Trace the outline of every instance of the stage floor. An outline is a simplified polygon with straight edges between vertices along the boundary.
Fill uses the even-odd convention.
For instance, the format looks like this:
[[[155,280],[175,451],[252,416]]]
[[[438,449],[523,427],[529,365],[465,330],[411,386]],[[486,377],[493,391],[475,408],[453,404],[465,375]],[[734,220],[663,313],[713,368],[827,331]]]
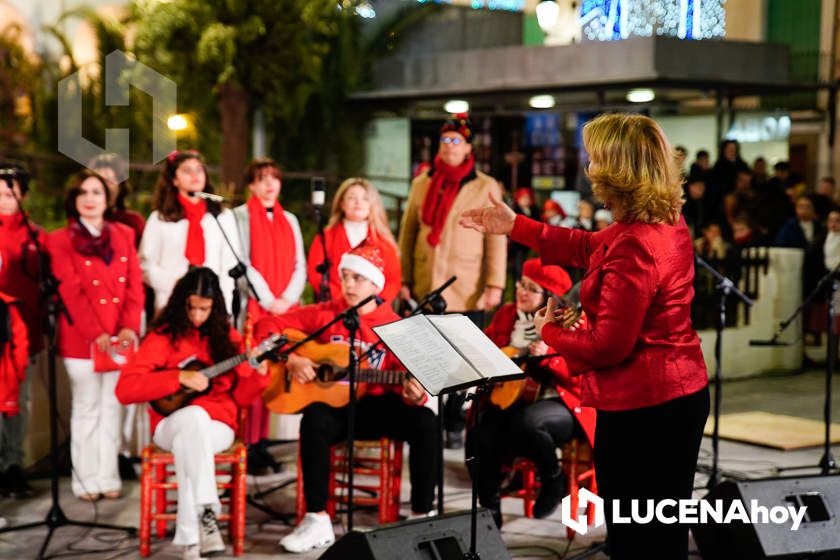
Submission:
[[[758,410],[822,420],[824,373],[814,370],[801,375],[768,376],[725,383],[722,412],[729,413]],[[565,528],[559,521],[559,511],[545,521],[522,518],[521,500],[504,500],[505,523],[502,534],[513,558],[561,558],[568,548],[571,555],[602,539],[605,533],[603,528],[596,529],[584,536],[577,536],[571,544],[565,539]],[[817,464],[822,454],[821,447],[786,452],[750,445],[721,441],[721,467],[725,471],[754,478],[775,476],[779,467]],[[139,558],[136,539],[125,539],[118,533],[67,527],[55,532],[49,551],[64,558],[76,551],[76,556],[94,559],[119,558]],[[61,480],[61,502],[66,515],[77,520],[98,520],[103,522],[136,526],[139,515],[139,483],[125,484],[125,498],[115,501],[99,501],[95,507],[71,497],[68,478]],[[291,529],[261,512],[249,507],[245,559],[317,558],[321,551],[298,555],[282,554],[276,542]],[[47,480],[36,480],[33,484],[37,491],[35,498],[24,501],[0,499],[0,514],[14,524],[43,520],[49,505],[49,484]],[[469,481],[463,463],[463,452],[446,450],[446,511],[452,511],[469,508]],[[45,535],[45,529],[0,534],[0,558],[30,559],[35,557]],[[264,488],[293,477],[296,447],[290,445],[277,451],[278,456],[287,461],[287,472],[251,480],[252,488]],[[268,498],[268,504],[279,511],[290,512],[294,509],[294,486]],[[154,540],[152,559],[179,560],[181,551],[164,541]],[[704,438],[700,461],[706,464],[710,462],[710,439]],[[706,475],[698,474],[695,481],[698,497],[705,494]],[[363,512],[357,516],[356,526],[373,525],[374,517]],[[840,420],[840,389],[836,389],[833,403],[835,420]],[[403,484],[403,508],[407,514],[408,484]],[[787,472],[784,474],[817,474],[817,469]],[[834,446],[833,454],[840,459],[840,446]],[[594,559],[606,559],[605,555],[595,555]],[[103,550],[102,554],[92,554],[92,550]],[[336,524],[337,534],[344,530]]]

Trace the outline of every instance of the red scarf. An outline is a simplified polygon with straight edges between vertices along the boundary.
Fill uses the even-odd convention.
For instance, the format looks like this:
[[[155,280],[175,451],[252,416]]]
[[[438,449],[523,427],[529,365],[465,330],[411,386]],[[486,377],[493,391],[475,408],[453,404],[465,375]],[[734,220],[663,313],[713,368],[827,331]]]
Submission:
[[[72,219],[68,226],[72,247],[80,254],[86,256],[94,256],[102,259],[109,266],[114,254],[114,250],[111,245],[110,234],[111,230],[110,226],[107,222],[103,222],[103,227],[99,237],[95,236],[78,220]]]
[[[251,245],[250,253],[251,263],[263,276],[276,297],[280,297],[288,284],[294,271],[296,259],[296,246],[294,234],[291,226],[285,216],[282,207],[279,202],[275,202],[273,209],[273,219],[268,218],[266,209],[258,197],[252,196],[247,203],[249,214],[249,221]]]
[[[428,243],[433,247],[439,244],[442,230],[448,214],[460,189],[462,180],[474,170],[474,158],[472,154],[458,166],[454,168],[444,163],[439,154],[434,159],[434,172],[431,178],[429,187],[424,200],[421,212],[421,220],[427,225],[431,226],[431,230],[427,237]]]
[[[195,203],[178,193],[178,199],[181,204],[184,211],[184,216],[189,221],[188,231],[184,254],[190,264],[196,266],[203,266],[205,259],[205,243],[203,230],[201,223],[203,217],[207,210],[205,201],[202,199]]]

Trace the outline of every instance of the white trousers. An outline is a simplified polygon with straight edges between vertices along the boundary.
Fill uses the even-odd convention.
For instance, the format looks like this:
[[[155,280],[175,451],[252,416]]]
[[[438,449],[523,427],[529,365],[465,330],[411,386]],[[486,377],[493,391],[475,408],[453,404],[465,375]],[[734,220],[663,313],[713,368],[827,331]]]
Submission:
[[[75,495],[92,494],[121,490],[121,482],[118,469],[118,454],[121,442],[121,423],[122,407],[114,394],[119,375],[118,371],[102,373],[94,372],[92,359],[64,358],[64,364],[71,382],[72,399],[71,418],[71,434],[72,490]]]
[[[234,440],[234,432],[228,425],[210,418],[209,414],[201,406],[191,405],[178,410],[162,420],[156,427],[153,440],[156,445],[173,453],[177,485],[177,507],[176,530],[173,544],[187,546],[199,543],[199,515],[207,505],[218,515],[221,509],[216,482],[214,455],[229,448]]]

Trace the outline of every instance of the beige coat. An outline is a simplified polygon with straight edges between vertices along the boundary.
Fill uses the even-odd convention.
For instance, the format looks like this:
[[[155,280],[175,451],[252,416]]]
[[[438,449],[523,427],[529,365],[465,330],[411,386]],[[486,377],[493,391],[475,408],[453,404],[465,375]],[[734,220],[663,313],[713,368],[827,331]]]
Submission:
[[[442,293],[447,303],[447,311],[461,312],[478,310],[477,301],[482,294],[485,286],[504,288],[506,275],[507,240],[505,236],[484,234],[458,225],[459,217],[464,210],[488,205],[488,193],[493,192],[500,200],[502,195],[500,185],[492,178],[477,171],[477,176],[462,186],[445,221],[439,244],[434,248],[426,240],[431,228],[422,222],[421,213],[423,202],[430,184],[430,177],[426,172],[413,180],[399,235],[399,244],[404,282],[410,283],[413,295],[419,299],[454,275],[458,276],[456,282]]]

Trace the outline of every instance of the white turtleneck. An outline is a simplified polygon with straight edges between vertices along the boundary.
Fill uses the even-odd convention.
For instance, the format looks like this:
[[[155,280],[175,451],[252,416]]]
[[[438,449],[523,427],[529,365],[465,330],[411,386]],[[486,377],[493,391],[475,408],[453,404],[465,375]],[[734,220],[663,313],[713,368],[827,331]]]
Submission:
[[[83,218],[79,217],[79,221],[88,231],[93,237],[98,237],[102,234],[101,230],[96,228]]]
[[[354,248],[367,238],[369,225],[367,221],[357,221],[343,220],[343,224],[348,239],[350,243],[351,248]]]

